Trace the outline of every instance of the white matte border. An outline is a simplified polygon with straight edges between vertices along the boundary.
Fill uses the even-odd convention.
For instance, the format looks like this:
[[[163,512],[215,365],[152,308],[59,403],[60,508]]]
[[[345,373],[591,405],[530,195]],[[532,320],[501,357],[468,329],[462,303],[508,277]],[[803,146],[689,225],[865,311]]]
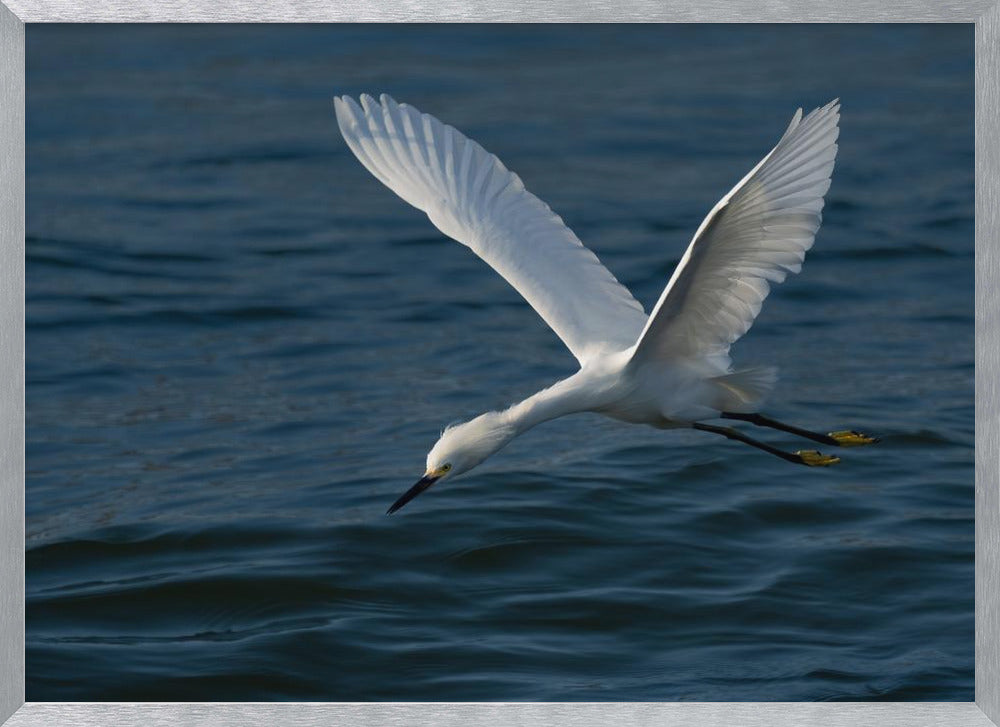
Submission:
[[[806,0],[793,10],[789,3],[770,0],[588,0],[491,0],[490,4],[466,0],[360,0],[336,5],[316,0],[271,3],[200,0],[4,0],[0,8],[0,284],[0,720],[9,727],[100,725],[151,727],[182,724],[224,727],[256,724],[319,727],[333,724],[462,725],[496,722],[538,727],[544,725],[605,726],[610,722],[650,725],[716,725],[756,727],[859,727],[988,727],[1000,721],[1000,405],[1000,102],[1000,6],[996,0],[898,0],[890,5],[880,0]],[[24,703],[24,22],[347,22],[388,21],[515,21],[611,22],[622,21],[717,22],[976,22],[976,703],[561,703],[539,704],[483,703],[286,703],[234,704]]]
[[[470,22],[671,22],[975,22],[996,4],[996,0],[841,0],[801,0],[792,3],[785,0],[489,0],[359,0],[328,2],[321,0],[273,0],[269,3],[243,0],[1,0],[23,22]]]
[[[24,105],[24,24],[5,7],[0,7],[0,721],[4,720],[24,702],[25,669],[24,662],[25,585],[24,574],[24,241],[25,188]]]

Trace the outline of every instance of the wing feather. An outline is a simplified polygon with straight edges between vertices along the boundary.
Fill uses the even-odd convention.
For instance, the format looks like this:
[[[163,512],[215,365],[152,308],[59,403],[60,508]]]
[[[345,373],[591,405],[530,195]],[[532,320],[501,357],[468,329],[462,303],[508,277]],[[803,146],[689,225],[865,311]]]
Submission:
[[[377,101],[363,94],[360,106],[348,96],[334,99],[339,128],[354,155],[378,179],[408,203],[425,212],[433,223],[445,234],[472,249],[520,293],[582,363],[597,352],[626,349],[632,346],[647,320],[641,306],[545,203],[526,190],[519,177],[505,168],[498,158],[454,129],[406,104],[398,104],[385,94]]]
[[[799,108],[778,144],[717,204],[702,223],[649,318],[638,341],[632,361],[638,364],[668,359],[709,360],[723,370],[730,369],[729,347],[748,331],[759,312],[772,283],[781,283],[789,273],[799,273],[806,252],[812,245],[821,222],[824,197],[829,188],[837,150],[840,101],[835,100],[803,118]]]

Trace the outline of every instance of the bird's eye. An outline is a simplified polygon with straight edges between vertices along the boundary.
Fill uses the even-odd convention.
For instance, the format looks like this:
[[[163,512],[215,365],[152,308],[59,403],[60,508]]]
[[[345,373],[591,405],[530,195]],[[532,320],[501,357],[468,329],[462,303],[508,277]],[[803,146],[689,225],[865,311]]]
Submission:
[[[441,468],[442,473],[443,472],[447,472],[451,470],[453,466],[449,463],[445,463]]]

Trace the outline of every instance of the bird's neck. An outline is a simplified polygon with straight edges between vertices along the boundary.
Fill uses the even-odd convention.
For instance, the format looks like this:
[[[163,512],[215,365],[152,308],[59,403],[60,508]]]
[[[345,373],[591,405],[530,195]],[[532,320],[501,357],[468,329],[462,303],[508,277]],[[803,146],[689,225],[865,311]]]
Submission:
[[[548,388],[538,392],[501,413],[507,423],[514,427],[514,437],[545,421],[569,414],[587,410],[589,408],[582,395],[585,390],[581,388],[578,374],[560,381]]]

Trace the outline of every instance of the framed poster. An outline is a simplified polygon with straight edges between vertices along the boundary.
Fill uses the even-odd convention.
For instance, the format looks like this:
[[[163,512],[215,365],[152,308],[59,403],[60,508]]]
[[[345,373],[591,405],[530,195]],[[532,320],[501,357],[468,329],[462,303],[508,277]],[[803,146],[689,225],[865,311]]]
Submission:
[[[596,722],[613,718],[682,724],[990,724],[995,719],[995,5],[880,15],[846,5],[796,15],[751,9],[594,9],[592,17],[545,8],[517,20],[666,21],[609,25],[357,25],[349,20],[512,20],[495,6],[487,12],[444,6],[406,14],[371,6],[345,17],[324,9],[12,8],[4,13],[4,351],[11,371],[4,451],[4,580],[8,723]],[[543,282],[506,268],[431,210],[429,219],[364,147],[351,148],[350,118],[339,122],[330,98],[374,94],[357,113],[393,113],[381,91],[452,126],[494,154],[594,252],[647,312],[711,208],[782,139],[825,107],[840,136],[788,158],[809,160],[837,148],[833,171],[808,167],[783,183],[823,184],[823,220],[800,273],[774,287],[750,333],[732,348],[735,371],[778,365],[782,371],[765,412],[825,438],[828,431],[879,434],[878,445],[831,451],[830,445],[749,421],[721,422],[745,436],[805,458],[815,447],[837,465],[810,469],[701,431],[637,426],[592,414],[519,428],[476,469],[446,478],[462,447],[432,462],[444,426],[508,406],[574,372],[577,344],[560,310],[592,300],[572,262],[520,257]],[[878,21],[878,24],[716,25],[711,21]],[[162,21],[280,21],[274,25],[174,25]],[[883,21],[954,20],[957,24],[884,25]],[[456,236],[504,277],[441,234]]]

